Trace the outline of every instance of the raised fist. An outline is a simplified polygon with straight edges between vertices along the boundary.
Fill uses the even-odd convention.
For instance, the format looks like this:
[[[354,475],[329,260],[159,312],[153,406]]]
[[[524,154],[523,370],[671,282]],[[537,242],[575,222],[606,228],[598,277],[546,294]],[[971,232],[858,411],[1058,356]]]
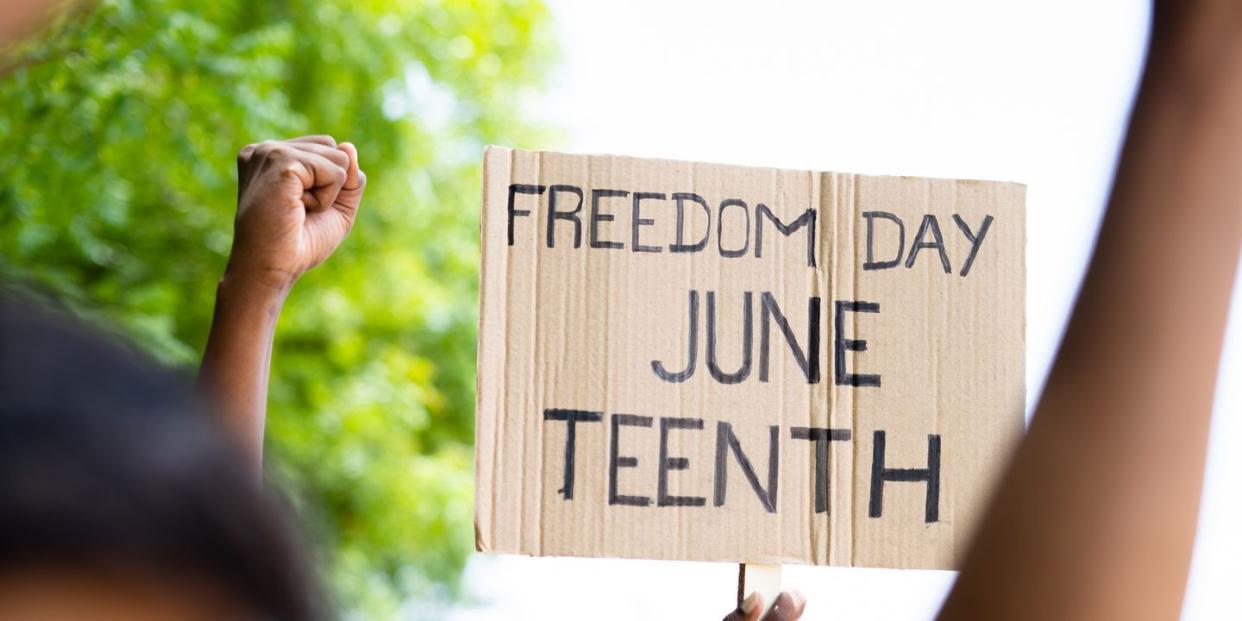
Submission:
[[[284,141],[266,141],[245,146],[238,155],[239,192],[233,245],[225,277],[260,284],[284,293],[306,271],[327,259],[351,229],[366,185],[366,175],[359,169],[357,149],[348,142],[338,144],[331,136],[307,136]]]

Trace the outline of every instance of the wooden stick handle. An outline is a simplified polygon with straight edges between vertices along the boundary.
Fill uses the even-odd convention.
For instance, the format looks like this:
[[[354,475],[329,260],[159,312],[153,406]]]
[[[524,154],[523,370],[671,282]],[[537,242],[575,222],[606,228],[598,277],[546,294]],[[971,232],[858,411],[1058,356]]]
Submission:
[[[781,591],[781,565],[755,564],[748,564],[744,563],[739,565],[737,601],[739,606],[745,598],[752,592],[758,592],[763,596],[764,604],[760,617],[771,609]]]

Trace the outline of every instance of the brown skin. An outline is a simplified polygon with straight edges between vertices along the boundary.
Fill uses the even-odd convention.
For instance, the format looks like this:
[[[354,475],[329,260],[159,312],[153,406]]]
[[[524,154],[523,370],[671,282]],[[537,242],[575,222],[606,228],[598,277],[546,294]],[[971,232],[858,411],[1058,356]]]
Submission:
[[[253,145],[239,155],[240,187],[237,229],[243,252],[236,248],[220,286],[216,317],[200,380],[223,403],[226,423],[250,453],[258,472],[271,338],[280,305],[296,277],[328,256],[350,227],[365,184],[365,176],[357,167],[357,151],[349,144],[338,145],[328,137],[310,137],[283,145]],[[198,621],[259,619],[246,604],[207,579],[137,567],[94,567],[71,564],[28,566],[0,571],[0,619],[27,619],[45,621]],[[53,0],[5,0],[0,3],[0,49],[46,24],[59,9],[90,7],[91,3]],[[299,191],[293,202],[287,199],[293,187],[310,190],[305,197]],[[255,235],[275,241],[271,246]],[[0,66],[0,76],[11,67]]]
[[[294,282],[309,269],[327,259],[351,229],[366,185],[366,175],[358,168],[358,153],[351,143],[338,144],[330,136],[309,136],[285,141],[268,141],[244,147],[238,155],[239,193],[233,249],[218,289],[216,310],[199,375],[199,385],[214,398],[225,425],[251,458],[256,474],[261,471],[263,434],[272,345],[279,313]]]
[[[1242,236],[1242,2],[1183,1],[1156,5],[1150,55],[1098,243],[1080,297],[1028,433],[1009,468],[963,564],[961,575],[941,612],[940,619],[1178,619],[1195,535],[1213,396],[1229,302]]]
[[[1229,299],[1242,236],[1242,2],[1205,0],[1157,4],[1149,62],[1096,251],[1063,343],[1027,435],[1011,464],[964,561],[962,572],[940,615],[942,619],[1176,619],[1180,612],[1195,530],[1214,387]],[[309,143],[334,148],[330,138],[313,138],[243,150],[236,246],[220,288],[217,311],[200,378],[220,403],[228,425],[259,467],[272,336],[284,297],[300,273],[326,258],[347,233],[364,186],[352,148],[336,147],[350,156],[346,167]],[[798,619],[805,603],[797,594],[785,594],[768,619]],[[728,615],[728,621],[756,621],[760,605]]]
[[[724,618],[723,621],[796,621],[801,618],[806,606],[806,601],[802,594],[795,590],[780,592],[772,608],[759,620],[764,604],[764,597],[757,592],[753,593],[735,610]]]
[[[1081,619],[1176,618],[1180,611],[1196,523],[1212,397],[1230,290],[1242,234],[1242,38],[1242,3],[1219,0],[1158,2],[1149,63],[1095,255],[1078,304],[1028,434],[1011,465],[963,565],[963,571],[940,616],[945,619]],[[352,148],[322,137],[301,141],[342,151],[348,159],[294,143],[242,151],[236,249],[219,287],[216,315],[199,379],[221,404],[227,425],[260,467],[267,380],[276,318],[294,279],[330,254],[352,224],[365,181]],[[213,598],[178,587],[151,589],[163,580],[141,575],[100,587],[100,578],[50,573],[0,576],[0,606],[6,618],[189,619]],[[0,45],[37,25],[53,2],[21,0],[0,10]],[[761,604],[748,613],[738,610],[726,619],[754,621]],[[800,616],[803,603],[791,597],[792,617]],[[206,611],[204,618],[226,618],[217,611]]]
[[[358,170],[356,149],[348,143],[337,144],[330,136],[310,136],[284,141],[269,141],[245,147],[239,155],[239,201],[233,249],[218,290],[216,311],[199,376],[200,386],[214,399],[228,430],[246,451],[258,476],[262,467],[262,445],[272,345],[279,313],[293,284],[304,272],[327,259],[352,227],[365,186],[365,174]],[[795,591],[782,593],[762,621],[797,621],[805,608],[805,598]],[[729,621],[758,621],[763,605],[762,597],[756,594],[745,610],[740,607],[725,618]]]
[[[209,582],[190,576],[160,574],[149,570],[132,568],[112,568],[25,567],[0,574],[0,619],[42,621],[212,621],[224,619],[236,621],[259,621],[260,617],[228,593],[222,591]]]

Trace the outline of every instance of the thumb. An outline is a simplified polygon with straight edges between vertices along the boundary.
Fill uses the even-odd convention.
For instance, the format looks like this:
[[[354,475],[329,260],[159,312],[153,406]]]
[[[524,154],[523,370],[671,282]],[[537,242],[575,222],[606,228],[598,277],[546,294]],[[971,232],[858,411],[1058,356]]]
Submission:
[[[764,601],[763,596],[756,591],[751,593],[735,610],[725,617],[723,621],[758,621],[759,615],[763,608]]]

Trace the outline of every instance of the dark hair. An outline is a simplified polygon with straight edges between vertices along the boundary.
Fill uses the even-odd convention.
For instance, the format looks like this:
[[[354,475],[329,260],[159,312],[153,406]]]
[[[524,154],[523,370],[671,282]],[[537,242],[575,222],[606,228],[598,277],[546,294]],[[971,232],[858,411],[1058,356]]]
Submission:
[[[60,313],[0,295],[0,570],[60,564],[91,567],[134,567],[204,578],[228,589],[267,618],[285,621],[313,621],[331,616],[315,573],[285,506],[269,494],[183,377]]]

